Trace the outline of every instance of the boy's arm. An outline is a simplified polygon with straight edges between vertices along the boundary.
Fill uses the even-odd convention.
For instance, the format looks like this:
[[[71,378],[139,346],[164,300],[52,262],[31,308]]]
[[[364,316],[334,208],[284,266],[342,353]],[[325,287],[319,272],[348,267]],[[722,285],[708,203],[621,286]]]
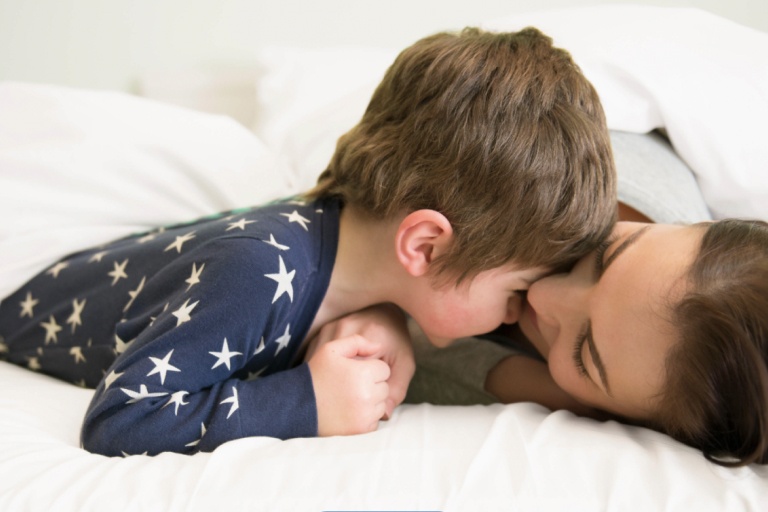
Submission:
[[[552,378],[546,363],[531,358],[523,355],[512,355],[503,359],[489,371],[485,383],[485,389],[499,399],[503,403],[532,402],[538,403],[552,410],[565,409],[582,416],[592,417],[596,419],[605,419],[605,414],[591,407],[582,404],[574,399],[559,387]]]
[[[313,384],[308,365],[291,368],[295,347],[301,340],[292,338],[290,325],[273,309],[292,304],[287,293],[273,301],[276,285],[264,275],[275,270],[263,265],[248,249],[253,240],[234,239],[215,247],[188,254],[148,280],[128,311],[126,321],[117,325],[118,351],[127,346],[111,366],[97,389],[85,417],[82,432],[82,443],[87,450],[109,455],[145,453],[210,451],[228,440],[260,435],[281,438],[317,436],[317,414]],[[191,268],[203,269],[194,285],[188,283]]]

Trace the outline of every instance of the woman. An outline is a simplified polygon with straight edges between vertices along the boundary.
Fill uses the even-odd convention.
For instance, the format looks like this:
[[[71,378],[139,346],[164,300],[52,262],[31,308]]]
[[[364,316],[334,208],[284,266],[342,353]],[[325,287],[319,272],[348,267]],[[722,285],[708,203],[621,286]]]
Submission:
[[[729,466],[768,462],[768,313],[768,224],[758,221],[730,220],[690,223],[702,218],[694,185],[669,185],[685,172],[668,148],[665,162],[647,162],[650,153],[645,146],[626,159],[633,147],[660,142],[614,132],[613,141],[619,175],[619,213],[620,221],[611,236],[598,250],[579,261],[569,272],[550,275],[531,285],[517,325],[502,329],[507,346],[462,339],[451,348],[437,351],[423,343],[415,332],[418,368],[406,401],[451,404],[534,401],[553,409],[565,409],[598,418],[612,417],[658,430],[701,450],[709,460]],[[630,160],[635,157],[647,160],[643,166],[632,167]],[[648,176],[648,169],[661,169],[656,176]],[[670,205],[679,209],[675,212],[659,210]],[[651,218],[668,223],[653,225]],[[686,224],[668,224],[682,219]],[[679,212],[695,212],[687,217]]]
[[[768,314],[768,224],[758,221],[726,220],[712,223],[683,226],[619,222],[611,238],[593,254],[582,259],[570,272],[548,276],[530,286],[518,328],[547,362],[513,356],[501,360],[489,373],[485,388],[505,402],[525,399],[584,412],[556,393],[558,387],[579,404],[610,413],[630,422],[646,425],[702,450],[707,458],[725,465],[768,463]]]

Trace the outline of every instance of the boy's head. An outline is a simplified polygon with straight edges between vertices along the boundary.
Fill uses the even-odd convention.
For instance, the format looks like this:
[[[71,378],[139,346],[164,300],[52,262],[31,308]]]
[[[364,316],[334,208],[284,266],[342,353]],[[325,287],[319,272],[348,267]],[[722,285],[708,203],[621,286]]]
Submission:
[[[470,28],[458,33],[442,33],[427,37],[401,52],[377,88],[360,123],[340,138],[334,155],[311,196],[336,196],[378,220],[424,209],[437,211],[449,221],[453,232],[450,249],[437,257],[432,266],[435,272],[463,280],[512,261],[519,267],[552,267],[567,264],[593,249],[612,227],[616,208],[615,172],[603,110],[595,91],[565,51],[553,47],[551,39],[532,27],[513,33],[492,33]]]

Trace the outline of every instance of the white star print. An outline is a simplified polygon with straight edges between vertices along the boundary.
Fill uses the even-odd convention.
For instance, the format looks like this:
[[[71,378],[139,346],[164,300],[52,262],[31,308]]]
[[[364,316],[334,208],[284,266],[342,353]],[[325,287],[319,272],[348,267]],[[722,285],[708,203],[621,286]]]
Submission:
[[[294,222],[300,224],[307,232],[308,229],[306,224],[311,222],[310,220],[305,218],[299,214],[297,210],[295,210],[290,214],[281,213],[280,215],[284,216],[288,218],[289,222]]]
[[[280,250],[289,250],[289,246],[280,244],[276,241],[273,234],[270,234],[270,240],[268,241],[264,241],[264,242],[277,248]]]
[[[287,324],[284,334],[277,338],[274,342],[278,343],[278,347],[275,352],[275,356],[290,343],[291,338],[289,330],[291,324]]]
[[[144,456],[148,454],[148,451],[146,451],[140,454],[130,454],[124,451],[121,451],[121,453],[124,458],[131,457],[135,455],[142,456]]]
[[[133,343],[134,340],[132,340],[125,342],[117,335],[115,335],[115,351],[117,354],[121,354],[125,352],[129,346]]]
[[[71,324],[72,328],[72,333],[74,333],[77,325],[82,325],[81,315],[86,303],[86,299],[79,301],[78,299],[74,299],[72,303],[73,311],[65,323]]]
[[[163,250],[165,252],[175,248],[179,254],[181,253],[183,244],[192,239],[195,238],[194,231],[185,234],[182,236],[176,236],[175,241]]]
[[[97,262],[101,262],[103,257],[107,254],[108,254],[108,251],[99,251],[101,252],[94,253],[88,261],[88,263]]]
[[[49,269],[46,273],[51,275],[55,278],[58,278],[59,273],[64,269],[68,267],[68,263],[64,262],[59,262]]]
[[[188,305],[190,299],[187,299],[183,305],[177,310],[172,312],[172,316],[173,315],[177,317],[177,323],[176,327],[187,321],[191,320],[190,313],[196,306],[200,301],[197,301],[190,305]]]
[[[113,286],[122,278],[126,278],[128,277],[125,272],[125,268],[129,260],[125,259],[122,263],[118,264],[115,260],[113,263],[114,269],[107,274],[113,278],[112,285]]]
[[[9,350],[7,345],[4,341],[4,339],[1,335],[0,338],[0,354],[4,354],[8,353]]]
[[[296,273],[295,269],[288,273],[286,272],[286,268],[283,260],[281,256],[279,256],[279,273],[275,274],[265,274],[265,277],[272,279],[278,283],[277,289],[273,298],[272,303],[274,304],[277,299],[284,293],[288,293],[291,303],[293,298],[293,288],[291,283]]]
[[[233,352],[229,350],[228,343],[226,338],[224,338],[223,344],[221,352],[210,351],[209,354],[216,356],[218,358],[215,364],[210,369],[214,369],[220,365],[225,364],[228,370],[230,370],[230,362],[231,358],[238,355],[243,355],[239,352]]]
[[[202,422],[201,424],[201,433],[200,438],[196,440],[185,445],[187,447],[192,447],[197,446],[205,435],[207,430],[204,424]]]
[[[128,292],[130,298],[128,302],[123,309],[123,312],[126,312],[131,306],[135,300],[137,296],[141,293],[145,284],[146,276],[143,276],[141,281],[136,289]]]
[[[165,396],[169,394],[166,392],[161,392],[149,393],[146,385],[142,384],[140,386],[140,391],[136,392],[125,388],[119,388],[127,395],[132,398],[125,403],[130,404],[135,403],[145,398]]]
[[[32,297],[31,292],[27,292],[25,300],[20,303],[22,309],[20,317],[29,316],[31,319],[33,316],[33,309],[39,302],[39,300]]]
[[[75,364],[78,364],[80,362],[86,363],[86,360],[82,353],[82,347],[77,346],[75,347],[70,348],[69,353],[71,355],[74,357]]]
[[[262,337],[258,346],[255,351],[254,350],[253,356],[257,355],[263,351],[265,347],[265,342],[264,337]]]
[[[258,221],[250,220],[246,220],[245,218],[241,218],[238,222],[229,223],[229,227],[225,230],[227,231],[231,231],[230,230],[239,228],[240,230],[244,230],[246,225],[249,224],[257,222]]]
[[[37,357],[27,357],[28,362],[27,365],[28,369],[35,371],[40,370],[41,368],[39,361]]]
[[[49,342],[58,343],[57,333],[62,330],[62,326],[58,325],[54,317],[51,314],[49,322],[41,322],[40,325],[42,327],[46,330],[45,342],[46,346]]]
[[[197,269],[196,264],[197,263],[193,263],[192,271],[191,276],[185,281],[188,285],[187,292],[194,285],[200,283],[200,277],[203,270],[205,266],[204,262],[200,268],[201,269]]]
[[[231,403],[230,411],[227,416],[228,420],[234,412],[239,409],[239,402],[237,390],[234,386],[232,388],[233,394],[232,396],[220,402],[220,406],[226,403]]]
[[[137,243],[142,244],[146,243],[155,239],[156,238],[158,233],[150,232],[138,239],[137,238]]]
[[[154,357],[149,357],[150,360],[155,364],[155,368],[150,371],[147,375],[148,377],[154,374],[159,373],[161,378],[161,384],[164,384],[164,380],[168,371],[180,372],[181,370],[174,366],[169,363],[171,357],[174,350],[173,348],[163,359],[159,359]]]
[[[187,405],[190,403],[183,401],[185,395],[190,394],[186,391],[177,391],[171,395],[171,397],[167,403],[162,407],[164,408],[172,404],[175,404],[175,410],[174,412],[177,417],[179,406],[183,405]]]
[[[157,318],[157,316],[150,316],[150,320],[151,320],[149,325],[152,326],[156,320]],[[163,311],[162,309],[161,314],[168,310],[168,306],[169,308],[169,303],[166,303],[164,306]]]
[[[268,367],[269,366],[266,366],[252,373],[249,372],[246,380],[254,380],[258,378]]]
[[[108,389],[117,379],[125,373],[126,372],[120,372],[118,373],[113,370],[104,378],[105,385],[104,390]]]

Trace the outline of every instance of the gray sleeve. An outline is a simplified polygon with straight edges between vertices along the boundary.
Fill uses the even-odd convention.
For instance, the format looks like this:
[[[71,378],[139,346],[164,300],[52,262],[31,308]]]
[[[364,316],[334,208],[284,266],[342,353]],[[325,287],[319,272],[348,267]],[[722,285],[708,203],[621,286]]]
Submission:
[[[712,219],[701,193],[694,175],[688,166],[675,152],[673,148],[664,136],[657,132],[642,134],[616,131],[610,133],[618,181],[618,200],[624,203],[644,214],[656,223],[678,224],[683,223],[694,223]]]
[[[517,354],[514,350],[490,341],[478,338],[464,338],[445,348],[439,348],[432,346],[413,320],[409,320],[409,327],[414,345],[417,367],[406,396],[405,403],[429,403],[439,405],[458,405],[487,404],[499,402],[494,396],[485,391],[484,386],[487,374],[498,362],[509,356]]]

